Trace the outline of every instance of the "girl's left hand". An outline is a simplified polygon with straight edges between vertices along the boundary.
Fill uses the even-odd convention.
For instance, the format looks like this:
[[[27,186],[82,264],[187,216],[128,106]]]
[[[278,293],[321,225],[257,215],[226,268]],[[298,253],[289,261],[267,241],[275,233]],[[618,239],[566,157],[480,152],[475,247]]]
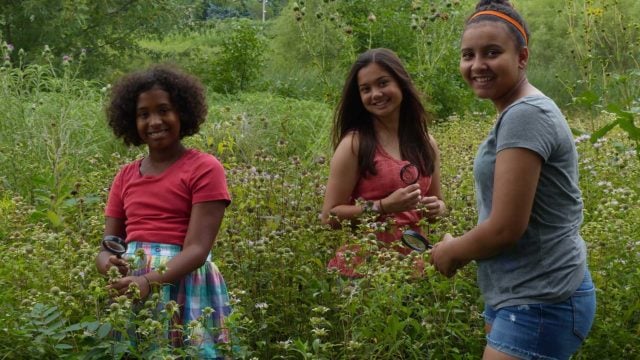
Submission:
[[[129,289],[129,285],[135,282],[140,290],[140,299],[144,299],[150,294],[151,290],[150,284],[144,276],[127,276],[116,281],[111,284],[107,287],[116,290],[118,295],[126,295]]]
[[[423,211],[425,217],[429,219],[433,219],[443,215],[446,209],[444,202],[436,196],[427,196],[420,198],[420,203],[422,207]]]
[[[437,271],[448,277],[454,276],[458,269],[461,268],[469,262],[467,261],[460,261],[453,258],[451,250],[451,247],[456,240],[453,236],[447,233],[443,237],[441,241],[433,245],[433,247],[430,251],[429,261]]]

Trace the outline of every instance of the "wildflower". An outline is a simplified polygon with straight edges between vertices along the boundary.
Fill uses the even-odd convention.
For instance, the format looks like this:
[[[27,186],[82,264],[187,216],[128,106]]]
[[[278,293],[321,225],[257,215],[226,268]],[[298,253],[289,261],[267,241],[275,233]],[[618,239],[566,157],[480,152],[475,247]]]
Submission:
[[[192,335],[197,334],[198,334],[198,330],[202,327],[202,324],[196,320],[191,320],[187,326],[190,331],[191,331]]]
[[[168,302],[167,302],[165,306],[165,310],[169,313],[173,314],[178,308],[178,304],[174,301],[172,300]]]
[[[322,306],[317,306],[310,310],[313,311],[315,313],[319,314],[323,314],[330,310],[328,309],[330,308],[320,305]]]
[[[586,141],[590,139],[590,136],[586,134],[584,134],[579,136],[574,140],[576,144]]]
[[[368,21],[371,22],[376,22],[376,16],[372,13],[370,13],[368,17]]]
[[[323,328],[314,328],[316,329],[312,329],[312,332],[315,336],[320,337],[328,335],[329,331]]]
[[[6,47],[9,52],[12,52],[14,50],[14,46],[12,44],[8,43],[7,42]]]
[[[267,309],[268,308],[268,304],[265,302],[255,303],[255,308],[263,310],[263,309]]]
[[[215,310],[210,307],[205,307],[207,308],[204,308],[202,313],[204,317],[208,317],[209,316],[215,312]]]
[[[111,266],[108,271],[107,274],[110,279],[116,278],[120,277],[120,273],[117,267],[115,266]]]
[[[165,263],[162,264],[161,264],[157,267],[156,271],[161,274],[162,274],[167,271],[168,268],[167,267]]]

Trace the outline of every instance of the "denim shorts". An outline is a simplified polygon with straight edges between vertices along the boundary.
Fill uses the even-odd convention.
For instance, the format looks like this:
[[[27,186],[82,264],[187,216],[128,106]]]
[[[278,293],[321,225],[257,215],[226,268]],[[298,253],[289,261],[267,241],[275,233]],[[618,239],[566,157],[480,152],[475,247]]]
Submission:
[[[595,289],[588,269],[584,279],[577,290],[565,301],[553,304],[534,304],[510,306],[496,310],[485,304],[484,312],[485,322],[492,327],[487,336],[487,345],[500,352],[522,359],[568,359],[580,347],[590,330],[595,316],[596,302]]]

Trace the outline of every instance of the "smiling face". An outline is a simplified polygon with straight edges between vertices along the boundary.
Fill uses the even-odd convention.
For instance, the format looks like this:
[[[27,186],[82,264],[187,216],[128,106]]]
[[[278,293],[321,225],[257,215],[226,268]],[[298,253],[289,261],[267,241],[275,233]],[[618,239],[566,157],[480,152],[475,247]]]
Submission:
[[[525,76],[525,70],[528,57],[528,52],[527,48],[518,49],[505,24],[491,21],[484,21],[469,25],[462,36],[461,45],[460,71],[465,80],[470,86],[476,95],[481,98],[490,99],[500,111],[510,104]]]
[[[165,91],[159,88],[155,87],[139,94],[137,103],[136,112],[136,126],[139,136],[143,143],[147,144],[150,151],[166,150],[180,144],[180,121],[178,113],[171,102],[170,95]]]
[[[392,75],[382,67],[376,63],[370,63],[358,72],[357,79],[360,97],[364,108],[375,117],[381,120],[385,120],[389,119],[398,121],[403,97],[402,91],[398,83]]]

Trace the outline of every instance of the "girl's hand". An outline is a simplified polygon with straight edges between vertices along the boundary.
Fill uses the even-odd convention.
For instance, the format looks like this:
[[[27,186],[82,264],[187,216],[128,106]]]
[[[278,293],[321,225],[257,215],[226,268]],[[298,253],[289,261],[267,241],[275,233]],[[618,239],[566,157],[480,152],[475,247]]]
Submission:
[[[436,196],[428,196],[420,198],[420,203],[422,206],[423,212],[425,217],[429,219],[434,219],[444,214],[446,210],[446,207],[443,201]]]
[[[457,240],[447,233],[445,234],[440,242],[436,243],[430,251],[430,256],[429,261],[437,271],[448,277],[454,276],[458,269],[461,268],[469,262],[467,261],[460,261],[452,257],[451,247]]]
[[[122,276],[126,276],[128,274],[129,270],[129,266],[128,262],[124,259],[116,256],[117,255],[111,255],[108,259],[107,269],[113,266],[117,267],[119,271]]]
[[[151,290],[151,285],[147,278],[143,276],[129,276],[117,280],[109,285],[108,288],[115,290],[117,293],[117,295],[126,295],[129,289],[129,285],[135,282],[140,290],[140,299],[144,299],[150,294]]]
[[[385,198],[381,199],[382,213],[396,213],[415,209],[419,202],[421,192],[419,184],[413,184],[406,187],[398,189]]]

